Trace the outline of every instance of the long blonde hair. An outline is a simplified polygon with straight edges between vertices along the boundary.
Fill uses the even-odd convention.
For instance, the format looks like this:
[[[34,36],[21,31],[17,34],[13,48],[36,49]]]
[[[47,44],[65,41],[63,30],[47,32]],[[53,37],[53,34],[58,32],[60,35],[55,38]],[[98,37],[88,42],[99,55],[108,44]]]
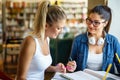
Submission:
[[[37,10],[34,22],[34,26],[32,27],[34,27],[34,31],[33,31],[35,35],[36,35],[42,39],[40,40],[44,40],[45,34],[45,26],[47,22],[50,26],[51,25],[55,22],[58,22],[60,20],[66,19],[66,15],[62,8],[56,5],[51,5],[49,0],[45,0],[41,1],[41,2],[38,7],[38,10]]]

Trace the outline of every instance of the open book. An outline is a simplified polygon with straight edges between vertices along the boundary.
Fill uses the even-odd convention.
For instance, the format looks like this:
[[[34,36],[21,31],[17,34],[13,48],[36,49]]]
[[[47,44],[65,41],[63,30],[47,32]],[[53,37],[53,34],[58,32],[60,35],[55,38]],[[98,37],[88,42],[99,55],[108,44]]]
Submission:
[[[102,80],[106,72],[105,71],[94,71],[89,69],[85,69],[84,71],[78,71],[73,73],[65,73],[64,75],[63,73],[56,73],[59,74],[59,78],[60,78],[60,75],[62,77],[61,79],[57,79],[57,77],[56,78],[57,80]],[[110,73],[108,73],[107,78],[106,80],[120,80],[120,77],[117,76]],[[58,76],[58,75],[57,75]],[[64,79],[63,78],[64,78]],[[54,79],[53,80],[54,80]]]

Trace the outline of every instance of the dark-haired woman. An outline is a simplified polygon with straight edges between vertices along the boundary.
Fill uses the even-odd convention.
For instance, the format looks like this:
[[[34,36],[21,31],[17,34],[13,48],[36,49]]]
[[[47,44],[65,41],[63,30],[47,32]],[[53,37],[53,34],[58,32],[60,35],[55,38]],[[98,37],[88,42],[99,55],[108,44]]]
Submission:
[[[87,32],[85,34],[81,34],[77,36],[74,40],[70,57],[74,61],[69,61],[67,64],[68,68],[66,69],[71,72],[72,72],[80,70],[83,70],[87,68],[90,69],[98,71],[106,71],[107,67],[108,69],[109,64],[112,64],[112,66],[110,70],[111,73],[115,73],[115,65],[119,74],[120,72],[120,65],[119,61],[116,56],[116,53],[120,58],[120,44],[117,38],[114,36],[108,33],[109,31],[110,26],[112,17],[111,9],[107,6],[101,5],[97,5],[99,6],[96,6],[92,9],[90,11],[86,20],[87,28]]]

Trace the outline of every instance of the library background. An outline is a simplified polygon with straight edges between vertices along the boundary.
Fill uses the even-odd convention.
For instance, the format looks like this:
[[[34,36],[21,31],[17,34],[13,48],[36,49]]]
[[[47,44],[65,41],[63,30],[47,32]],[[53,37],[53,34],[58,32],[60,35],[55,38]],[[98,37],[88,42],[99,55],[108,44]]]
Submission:
[[[32,28],[32,25],[34,20],[36,9],[37,11],[38,4],[40,0],[0,0],[0,76],[3,75],[9,78],[14,79],[16,73],[17,65],[17,61],[19,54],[20,45],[22,41],[30,30],[31,32]],[[108,1],[109,0],[50,0],[53,6],[54,5],[58,5],[62,7],[65,11],[67,15],[67,19],[66,26],[63,30],[61,34],[59,35],[57,39],[51,39],[50,44],[50,49],[53,61],[52,65],[56,65],[59,62],[66,64],[71,48],[72,42],[74,37],[77,35],[85,32],[87,28],[86,27],[85,20],[87,17],[87,12],[96,5],[98,4],[102,4],[107,5]],[[46,73],[47,75],[45,78],[45,80],[50,80],[50,78],[52,75],[48,73]]]

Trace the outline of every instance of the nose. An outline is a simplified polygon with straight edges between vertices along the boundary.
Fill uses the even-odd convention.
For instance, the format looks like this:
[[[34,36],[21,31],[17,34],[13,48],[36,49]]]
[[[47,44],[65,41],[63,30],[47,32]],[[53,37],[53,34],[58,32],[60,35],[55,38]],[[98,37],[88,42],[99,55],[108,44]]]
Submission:
[[[62,27],[59,32],[60,34],[63,30],[63,29]]]

